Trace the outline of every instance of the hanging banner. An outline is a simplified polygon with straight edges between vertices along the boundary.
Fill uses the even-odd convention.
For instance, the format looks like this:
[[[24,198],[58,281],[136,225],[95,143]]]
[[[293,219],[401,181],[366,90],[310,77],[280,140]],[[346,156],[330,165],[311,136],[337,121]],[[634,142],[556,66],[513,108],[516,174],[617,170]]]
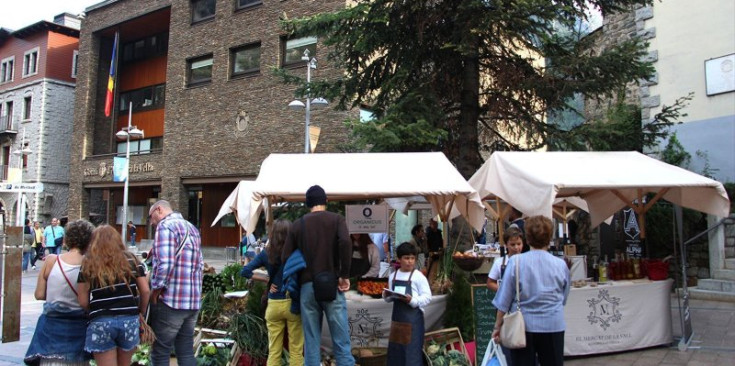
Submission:
[[[114,157],[113,164],[113,182],[124,182],[128,177],[128,160],[123,157]]]
[[[388,205],[345,205],[348,232],[353,233],[384,233],[389,231],[388,209]]]
[[[310,147],[310,151],[312,154],[315,150],[319,139],[320,133],[320,127],[313,126],[309,126],[309,135]]]

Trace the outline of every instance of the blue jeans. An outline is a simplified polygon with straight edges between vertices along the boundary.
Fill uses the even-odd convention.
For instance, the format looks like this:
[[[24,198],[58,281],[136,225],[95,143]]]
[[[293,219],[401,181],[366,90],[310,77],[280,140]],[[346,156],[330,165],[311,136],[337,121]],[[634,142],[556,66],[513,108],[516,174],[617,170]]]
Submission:
[[[47,245],[47,248],[49,252],[49,254],[53,254],[58,255],[61,253],[61,247],[57,246],[49,247]]]
[[[185,366],[196,366],[196,362],[194,356],[193,346],[194,330],[199,310],[194,310],[174,309],[159,300],[155,305],[151,304],[151,326],[156,336],[156,340],[152,348],[151,356],[152,366],[158,366],[169,365],[170,360],[171,350],[175,350],[178,365]]]
[[[139,335],[139,319],[137,315],[120,315],[116,316],[105,316],[92,319],[87,326],[85,342],[85,351],[92,353],[101,353],[118,348],[124,351],[130,351],[137,348],[140,342]]]
[[[22,253],[22,271],[27,271],[28,269],[28,265],[32,255],[33,255],[33,250],[30,251]]]
[[[350,333],[345,298],[343,292],[338,292],[336,299],[330,302],[317,302],[314,297],[313,283],[309,282],[301,285],[300,297],[301,315],[304,334],[304,342],[305,366],[319,366],[321,361],[321,351],[320,353],[322,318],[325,313],[331,335],[334,355],[338,366],[352,366],[356,363],[351,353]]]

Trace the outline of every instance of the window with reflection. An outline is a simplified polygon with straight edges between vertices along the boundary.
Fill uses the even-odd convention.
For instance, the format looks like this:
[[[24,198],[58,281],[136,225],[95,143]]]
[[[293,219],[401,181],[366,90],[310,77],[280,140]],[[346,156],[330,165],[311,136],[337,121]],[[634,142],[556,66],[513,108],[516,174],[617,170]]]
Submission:
[[[309,57],[311,58],[316,56],[316,49],[317,37],[301,37],[303,38],[290,39],[286,39],[284,43],[282,65],[285,66],[306,63],[302,59],[305,50],[309,49]]]
[[[137,112],[142,110],[159,109],[165,105],[165,83],[131,91],[127,91],[120,94],[119,111],[127,111],[131,101],[133,104],[133,111]]]
[[[250,74],[258,73],[260,70],[260,55],[261,47],[260,43],[256,43],[231,49],[231,58],[230,62],[231,68],[231,77],[235,77]]]
[[[216,6],[216,0],[191,0],[191,14],[192,23],[195,23],[214,18],[215,14]]]
[[[248,8],[253,6],[262,4],[264,2],[261,0],[236,0],[237,10]]]
[[[213,61],[213,57],[212,54],[188,60],[187,62],[188,66],[188,85],[194,85],[206,83],[211,82]]]

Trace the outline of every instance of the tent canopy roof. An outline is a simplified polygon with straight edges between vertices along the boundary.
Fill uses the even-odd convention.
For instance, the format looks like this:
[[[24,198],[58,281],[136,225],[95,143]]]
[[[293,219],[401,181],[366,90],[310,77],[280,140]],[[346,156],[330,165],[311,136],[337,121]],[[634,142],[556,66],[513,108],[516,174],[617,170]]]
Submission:
[[[544,215],[550,218],[555,198],[580,197],[588,203],[593,227],[639,197],[639,193],[662,193],[662,198],[678,205],[718,216],[727,216],[731,204],[721,183],[689,171],[660,161],[637,152],[497,152],[470,178],[469,183],[476,189],[482,198],[499,198],[509,203],[526,215]]]
[[[260,172],[252,187],[253,197],[257,202],[267,198],[273,203],[280,201],[305,201],[305,193],[310,186],[318,184],[324,189],[330,201],[347,200],[380,199],[419,196],[425,197],[436,213],[448,218],[450,210],[457,210],[469,220],[473,227],[481,229],[484,219],[484,209],[477,193],[440,151],[426,153],[343,153],[321,154],[271,154],[262,163]]]

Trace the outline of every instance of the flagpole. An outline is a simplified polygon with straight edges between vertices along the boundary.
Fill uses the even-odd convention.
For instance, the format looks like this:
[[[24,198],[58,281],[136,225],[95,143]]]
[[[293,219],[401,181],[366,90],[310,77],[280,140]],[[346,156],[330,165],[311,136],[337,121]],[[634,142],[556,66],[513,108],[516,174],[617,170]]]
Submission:
[[[127,244],[127,225],[128,221],[127,216],[128,207],[129,185],[129,170],[130,148],[130,132],[132,128],[132,101],[130,101],[128,115],[128,134],[126,142],[126,156],[124,173],[125,175],[124,185],[123,208],[122,236],[123,243]]]

